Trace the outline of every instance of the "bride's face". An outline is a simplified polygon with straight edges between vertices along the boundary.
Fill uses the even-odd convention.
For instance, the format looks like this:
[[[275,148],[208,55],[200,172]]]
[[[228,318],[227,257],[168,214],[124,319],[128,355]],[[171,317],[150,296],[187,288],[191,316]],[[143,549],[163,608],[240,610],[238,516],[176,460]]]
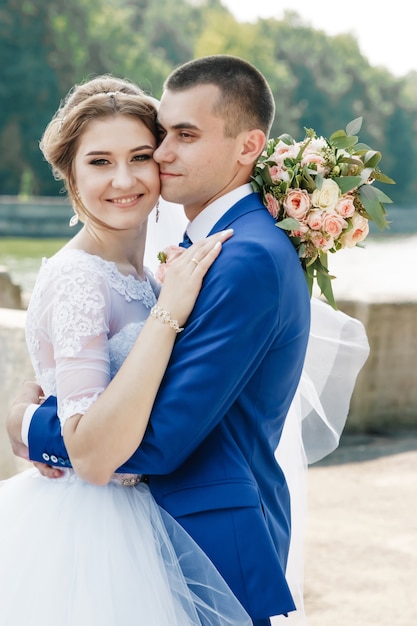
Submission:
[[[77,149],[73,168],[75,185],[81,202],[91,215],[115,230],[125,230],[138,228],[146,219],[159,198],[160,189],[159,168],[152,156],[156,147],[156,139],[149,129],[142,122],[131,117],[119,115],[115,117],[104,118],[91,121],[81,138]]]

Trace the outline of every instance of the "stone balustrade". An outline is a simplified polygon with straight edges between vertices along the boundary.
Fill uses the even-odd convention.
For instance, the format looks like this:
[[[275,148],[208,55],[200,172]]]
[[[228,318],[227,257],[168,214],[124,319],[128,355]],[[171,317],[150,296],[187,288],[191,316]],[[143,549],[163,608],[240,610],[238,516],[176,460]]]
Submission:
[[[25,380],[34,380],[34,375],[27,351],[24,330],[26,311],[7,308],[0,308],[0,438],[0,479],[14,474],[24,466],[24,462],[14,457],[11,451],[5,427],[6,416],[13,399]]]
[[[358,378],[351,404],[346,430],[360,432],[374,432],[395,429],[415,428],[417,424],[417,302],[380,302],[372,303],[339,301],[339,306],[342,311],[362,321],[366,328],[370,345],[370,355]],[[24,335],[25,311],[2,308],[0,315],[0,479],[12,475],[22,467],[22,462],[16,460],[10,451],[5,425],[7,411],[17,391],[25,380],[33,379],[33,371],[28,357]]]

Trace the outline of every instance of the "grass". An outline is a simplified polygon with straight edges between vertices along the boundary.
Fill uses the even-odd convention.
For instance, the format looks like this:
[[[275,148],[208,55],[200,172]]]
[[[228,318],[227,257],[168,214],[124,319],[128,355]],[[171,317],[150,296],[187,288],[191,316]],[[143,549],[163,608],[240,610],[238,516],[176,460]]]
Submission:
[[[36,258],[49,257],[57,252],[67,241],[67,239],[52,239],[0,238],[0,262],[3,257],[12,257],[18,259]]]

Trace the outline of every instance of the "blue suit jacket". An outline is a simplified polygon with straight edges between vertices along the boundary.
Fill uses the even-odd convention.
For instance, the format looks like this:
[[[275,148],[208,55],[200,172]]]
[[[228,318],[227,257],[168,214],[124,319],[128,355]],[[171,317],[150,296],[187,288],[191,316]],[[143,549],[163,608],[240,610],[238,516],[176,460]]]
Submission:
[[[150,488],[157,502],[182,524],[207,553],[254,620],[294,610],[294,604],[285,579],[290,532],[290,506],[288,489],[283,474],[274,457],[286,415],[301,375],[309,332],[310,303],[306,283],[297,254],[286,234],[276,226],[257,194],[252,194],[234,205],[217,223],[212,232],[231,227],[235,234],[224,246],[221,254],[206,276],[202,290],[184,331],[178,336],[169,365],[157,396],[144,440],[133,456],[121,467],[119,471],[148,474]],[[29,432],[30,456],[33,460],[54,462],[58,467],[70,464],[61,436],[53,398],[35,412]]]

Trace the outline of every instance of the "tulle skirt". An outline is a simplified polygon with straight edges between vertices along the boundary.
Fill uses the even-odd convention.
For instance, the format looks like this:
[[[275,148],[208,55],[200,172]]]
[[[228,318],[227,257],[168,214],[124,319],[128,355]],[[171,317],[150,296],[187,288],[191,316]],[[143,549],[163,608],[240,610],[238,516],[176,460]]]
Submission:
[[[120,626],[125,625],[156,626],[249,626],[252,622],[209,560],[184,530],[156,504],[147,486],[143,482],[131,488],[114,481],[103,487],[88,484],[69,471],[61,478],[53,480],[42,477],[36,470],[30,469],[0,484],[0,624],[10,626],[40,626],[50,622],[62,626]]]

